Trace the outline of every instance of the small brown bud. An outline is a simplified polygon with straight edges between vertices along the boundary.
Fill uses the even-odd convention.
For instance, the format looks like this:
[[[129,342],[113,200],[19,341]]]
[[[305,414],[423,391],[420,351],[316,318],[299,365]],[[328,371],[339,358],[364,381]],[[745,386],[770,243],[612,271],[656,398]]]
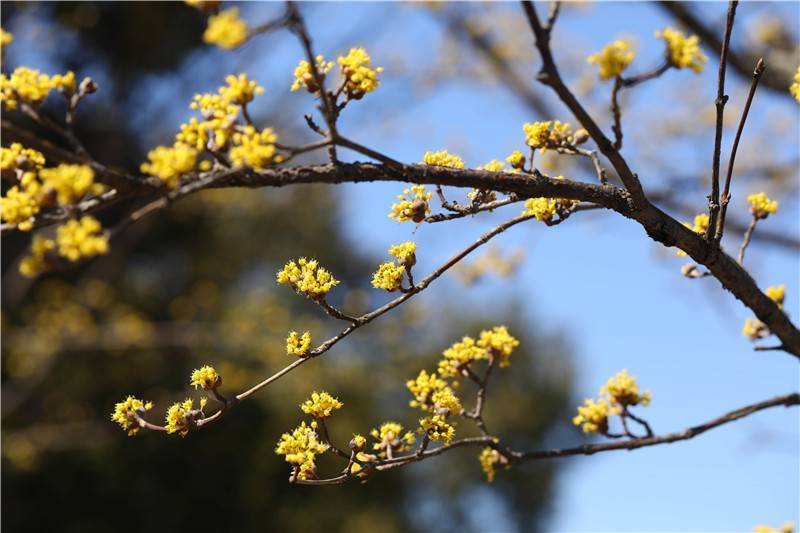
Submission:
[[[589,138],[588,131],[582,128],[575,132],[573,139],[573,144],[578,145],[585,143]]]
[[[78,94],[82,96],[86,95],[91,94],[97,91],[98,87],[96,83],[89,77],[85,77],[81,82],[79,86],[79,92]]]
[[[309,92],[315,93],[319,91],[319,87],[314,79],[313,74],[309,72],[303,74],[302,79],[303,82],[307,88]]]

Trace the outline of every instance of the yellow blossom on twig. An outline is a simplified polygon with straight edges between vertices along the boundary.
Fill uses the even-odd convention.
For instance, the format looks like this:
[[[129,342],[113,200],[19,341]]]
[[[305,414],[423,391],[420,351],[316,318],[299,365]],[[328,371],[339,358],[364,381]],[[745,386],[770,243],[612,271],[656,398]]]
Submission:
[[[137,414],[142,414],[146,411],[152,409],[153,405],[152,402],[144,402],[132,396],[128,396],[125,401],[116,403],[114,411],[111,416],[111,420],[118,423],[127,434],[129,436],[134,436],[140,431],[140,425],[137,418]]]
[[[309,351],[311,344],[311,336],[309,331],[305,331],[301,336],[295,331],[291,331],[286,340],[286,347],[287,355],[294,355],[300,357],[305,356]]]
[[[667,57],[671,65],[677,68],[688,68],[696,73],[700,73],[708,59],[700,50],[698,35],[692,35],[688,38],[681,32],[670,27],[667,27],[655,33],[656,37],[664,40],[667,46]]]
[[[231,8],[209,17],[207,27],[203,35],[203,41],[208,44],[214,44],[225,49],[231,49],[240,45],[246,41],[248,32],[247,24],[239,18],[239,10],[236,8]]]
[[[605,80],[619,76],[628,66],[634,60],[635,54],[631,49],[630,43],[626,40],[617,40],[605,46],[600,52],[590,55],[587,60],[589,64],[596,64],[600,67],[599,76],[601,80]]]
[[[331,416],[332,412],[341,408],[344,404],[328,393],[323,391],[319,393],[315,391],[307,401],[300,405],[301,410],[305,413],[310,415],[316,419],[324,419]]]
[[[322,297],[329,292],[331,288],[339,284],[339,281],[334,278],[327,270],[319,266],[318,261],[301,258],[296,261],[290,261],[276,274],[276,280],[278,284],[286,284],[293,288],[296,292],[307,295],[312,298],[318,298]]]
[[[205,390],[212,390],[217,388],[221,383],[221,378],[214,367],[207,365],[195,370],[192,372],[190,384],[196,388],[200,387]]]

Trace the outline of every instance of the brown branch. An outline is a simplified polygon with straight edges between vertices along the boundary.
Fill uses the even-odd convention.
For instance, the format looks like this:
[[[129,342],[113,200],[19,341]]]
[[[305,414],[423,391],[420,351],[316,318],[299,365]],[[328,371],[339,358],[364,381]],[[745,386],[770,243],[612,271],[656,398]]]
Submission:
[[[442,446],[429,450],[375,462],[372,466],[379,472],[404,466],[440,455],[462,447],[488,446],[496,449],[512,463],[517,464],[530,461],[585,455],[622,450],[633,450],[651,446],[666,444],[692,439],[710,430],[736,421],[763,410],[780,406],[788,407],[800,404],[800,393],[791,393],[740,408],[704,423],[688,428],[683,431],[656,436],[641,437],[604,443],[586,444],[570,448],[562,448],[525,452],[514,451],[500,446],[496,437],[488,436],[465,438],[454,441],[448,446]],[[341,476],[325,480],[316,480],[310,484],[323,485],[340,484],[350,480],[350,476]]]
[[[722,204],[720,216],[716,230],[715,240],[718,244],[721,240],[723,235],[727,208],[731,197],[730,190],[732,175],[736,154],[743,130],[756,89],[765,68],[763,59],[759,59],[753,73],[753,77],[751,85],[732,147],[727,169],[725,183],[721,199]]]
[[[719,179],[721,144],[723,125],[724,107],[728,100],[728,96],[724,94],[725,79],[728,51],[738,1],[729,1],[724,39],[720,54],[720,61],[718,71],[717,93],[715,101],[716,115],[714,146],[712,161],[712,178],[711,193],[709,197],[709,224],[705,239],[712,243],[715,235],[720,204]]]
[[[742,242],[739,249],[738,257],[737,261],[740,266],[743,266],[745,252],[751,240],[754,231],[758,221],[758,217],[753,216],[749,225],[747,229],[744,234]]]

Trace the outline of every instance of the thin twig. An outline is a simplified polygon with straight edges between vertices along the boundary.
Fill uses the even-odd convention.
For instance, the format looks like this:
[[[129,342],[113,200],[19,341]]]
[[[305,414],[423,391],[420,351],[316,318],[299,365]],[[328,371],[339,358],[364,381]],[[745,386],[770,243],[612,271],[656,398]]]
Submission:
[[[752,82],[750,88],[740,121],[733,144],[728,164],[725,182],[721,200],[721,209],[719,221],[716,230],[715,240],[719,243],[723,235],[727,208],[731,197],[730,192],[730,188],[735,158],[743,130],[755,92],[765,68],[763,58],[760,58],[754,70]]]
[[[750,242],[751,238],[756,226],[759,219],[755,216],[753,216],[749,225],[747,229],[744,234],[742,242],[739,249],[738,257],[737,261],[740,266],[743,266],[745,252]]]
[[[735,14],[738,2],[734,0],[729,3],[723,44],[720,55],[720,60],[718,72],[717,94],[715,99],[716,117],[714,148],[712,162],[712,178],[711,193],[709,197],[709,224],[705,239],[710,242],[715,236],[720,203],[719,179],[721,144],[723,125],[724,107],[729,97],[724,94],[728,51],[730,39],[733,27]]]

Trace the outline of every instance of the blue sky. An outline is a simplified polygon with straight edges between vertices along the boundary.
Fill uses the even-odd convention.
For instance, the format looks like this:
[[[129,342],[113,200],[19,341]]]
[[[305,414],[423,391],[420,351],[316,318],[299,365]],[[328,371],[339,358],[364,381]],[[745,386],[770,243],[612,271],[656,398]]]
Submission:
[[[779,352],[754,352],[739,332],[749,312],[713,279],[687,280],[680,275],[681,258],[648,239],[639,226],[612,213],[590,211],[552,229],[534,222],[515,227],[495,241],[503,250],[524,249],[527,257],[514,279],[488,278],[468,290],[450,277],[439,281],[420,297],[432,305],[443,298],[458,304],[483,301],[487,294],[524,301],[526,318],[548,330],[565,332],[571,339],[580,395],[593,396],[607,378],[625,367],[654,395],[645,415],[657,432],[678,431],[744,405],[799,389],[797,361]],[[686,442],[640,450],[569,459],[566,473],[561,477],[551,529],[565,531],[711,531],[748,531],[757,523],[800,522],[798,410],[778,408],[761,413]],[[471,167],[522,148],[522,122],[548,118],[571,119],[565,108],[553,105],[560,117],[536,117],[503,87],[461,80],[419,93],[410,79],[414,71],[430,65],[442,39],[441,25],[422,8],[405,5],[327,3],[314,9],[308,20],[318,53],[331,56],[353,45],[367,45],[376,64],[386,66],[381,89],[346,111],[340,129],[348,136],[405,162],[419,161],[426,150],[448,149],[462,155]],[[227,72],[246,71],[268,88],[260,111],[273,111],[279,103],[307,113],[313,104],[309,94],[288,93],[292,69],[302,54],[295,40],[284,35],[260,37],[234,53],[207,49],[190,58],[180,74],[183,83],[154,78],[135,120],[167,122],[157,106],[218,86]],[[420,227],[395,223],[386,216],[401,184],[344,185],[341,218],[353,247],[381,257],[390,244],[413,238],[418,244],[419,272],[429,271],[486,230],[520,212],[518,205],[470,220]],[[587,55],[618,36],[631,36],[637,44],[636,71],[658,64],[662,46],[652,33],[670,22],[656,6],[634,3],[599,3],[582,9],[565,9],[556,29],[556,55]],[[713,106],[716,59],[711,58],[703,75],[674,71],[629,95],[625,104],[626,146],[624,150],[649,191],[661,187],[664,177],[636,164],[649,138],[633,134],[638,117],[673,114],[672,103],[698,81],[702,91],[694,96]],[[761,285],[787,283],[787,313],[799,317],[798,253],[753,243],[746,262]],[[800,110],[790,99],[760,91],[753,106],[753,128],[759,129],[758,114],[769,110],[789,118],[789,134],[774,143],[780,157],[798,159]],[[670,151],[669,162],[694,173],[710,167],[712,136],[706,135]],[[797,37],[800,4],[741,4],[739,15],[742,26],[764,12],[780,15]],[[798,236],[798,198],[784,197],[780,213],[761,224]],[[756,177],[746,176],[734,183],[732,212],[745,213],[743,197],[762,188]],[[256,24],[281,9],[275,4],[243,5],[244,17]],[[724,19],[725,3],[711,3],[700,6],[711,20]],[[174,105],[168,110],[176,127],[190,112]],[[46,53],[33,48],[30,61],[45,67]],[[703,192],[687,200],[701,209],[705,201]],[[743,79],[730,75],[731,95]],[[584,442],[578,432],[565,446]],[[531,46],[531,39],[523,34],[520,46]],[[728,108],[738,111],[742,101],[732,101]],[[507,4],[509,13],[520,11],[517,4]],[[464,190],[449,194],[463,200]],[[548,98],[546,87],[535,88]]]

